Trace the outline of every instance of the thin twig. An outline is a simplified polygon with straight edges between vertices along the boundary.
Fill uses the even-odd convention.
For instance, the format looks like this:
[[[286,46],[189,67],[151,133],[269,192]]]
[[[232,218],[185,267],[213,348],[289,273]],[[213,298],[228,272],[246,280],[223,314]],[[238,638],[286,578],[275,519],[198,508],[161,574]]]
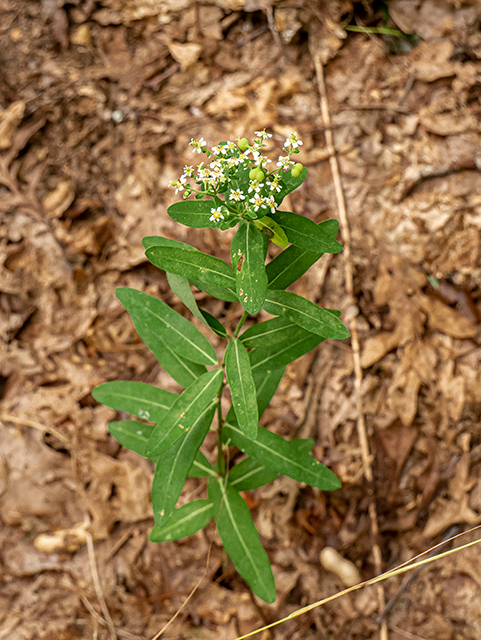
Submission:
[[[117,640],[118,637],[116,629],[108,608],[106,603],[99,576],[96,562],[95,553],[92,535],[86,530],[86,538],[89,561],[90,569],[93,582],[96,593],[101,609],[109,630],[112,640]]]
[[[320,98],[320,105],[323,122],[326,127],[325,136],[327,149],[330,153],[329,160],[338,208],[344,251],[345,285],[354,311],[351,315],[351,319],[349,323],[355,379],[354,391],[357,395],[357,429],[361,450],[364,474],[371,494],[369,498],[369,512],[373,542],[373,557],[376,573],[380,574],[382,570],[382,557],[378,541],[379,531],[376,506],[373,493],[373,478],[368,440],[365,426],[361,392],[362,378],[362,369],[360,363],[359,343],[356,324],[356,318],[358,311],[353,292],[353,278],[351,258],[351,240],[346,207],[337,157],[335,152],[326,87],[325,83],[323,66],[319,55],[315,55],[314,59]],[[384,611],[385,599],[383,584],[377,586],[379,607],[380,612]],[[382,619],[380,629],[380,640],[387,640],[387,626],[386,621]]]
[[[93,606],[86,597],[82,595],[80,598],[86,608],[97,623],[108,627],[107,621],[97,612]],[[115,629],[118,636],[126,638],[128,640],[144,640],[142,637],[120,629]],[[78,624],[84,622],[83,620],[80,619],[75,621]]]
[[[38,430],[45,434],[45,433],[49,433],[53,435],[60,441],[65,445],[70,446],[72,442],[61,433],[53,427],[49,427],[40,423],[35,422],[26,418],[18,417],[14,416],[10,414],[5,414],[0,414],[0,419],[17,425],[30,427]]]

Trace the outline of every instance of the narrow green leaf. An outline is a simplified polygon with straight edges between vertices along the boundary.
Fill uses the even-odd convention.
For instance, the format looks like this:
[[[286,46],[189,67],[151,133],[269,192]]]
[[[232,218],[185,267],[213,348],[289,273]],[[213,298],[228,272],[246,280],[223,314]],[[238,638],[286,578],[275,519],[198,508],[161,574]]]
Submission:
[[[254,325],[241,334],[239,338],[246,348],[270,348],[284,343],[288,343],[302,336],[306,337],[311,334],[301,328],[294,322],[286,318],[280,316]]]
[[[159,542],[176,540],[190,536],[206,526],[214,516],[214,505],[210,500],[204,499],[192,501],[175,510],[172,515],[166,523],[155,525],[149,537],[150,542]]]
[[[255,384],[252,375],[248,353],[240,340],[236,339],[232,339],[228,345],[225,354],[225,365],[227,380],[229,384],[232,398],[232,404],[240,426],[243,431],[248,438],[255,439],[259,420],[258,414]]]
[[[140,455],[145,457],[145,446],[155,426],[149,425],[133,420],[125,420],[123,421],[117,421],[109,422],[108,427],[109,433],[124,447]]]
[[[195,251],[199,251],[194,247],[184,242],[160,236],[147,236],[142,239],[143,248],[147,249],[154,246],[160,246],[177,248],[181,249]]]
[[[204,324],[207,324],[199,308],[191,290],[189,281],[187,279],[180,275],[167,272],[166,274],[169,285],[172,291],[191,312],[192,314]]]
[[[182,386],[186,387],[206,371],[205,366],[190,361],[180,356],[173,347],[170,342],[163,340],[157,332],[152,330],[151,326],[151,322],[146,323],[145,318],[136,314],[136,305],[131,305],[129,300],[129,308],[125,307],[129,313],[136,330],[139,335],[164,369],[172,376],[172,378]]]
[[[265,217],[254,221],[255,226],[259,229],[266,238],[278,246],[283,248],[288,246],[289,241],[283,229],[279,226],[275,220],[266,215]]]
[[[229,302],[238,302],[237,294],[233,290],[223,287],[213,286],[192,278],[189,280],[191,284],[201,291],[205,292],[212,297],[221,300]]]
[[[257,401],[259,417],[260,418],[269,404],[276,391],[285,372],[285,366],[271,369],[267,366],[259,366],[252,370],[253,377],[256,387]]]
[[[234,487],[237,491],[249,491],[268,484],[277,478],[278,474],[276,471],[266,468],[259,462],[253,458],[249,457],[237,464],[230,470],[228,478],[229,484]]]
[[[201,414],[210,406],[221,386],[223,375],[223,369],[217,369],[205,373],[187,387],[177,399],[161,423],[155,427],[146,446],[145,455],[149,457],[158,456],[169,449],[182,435],[189,431]]]
[[[311,333],[306,336],[300,336],[296,339],[268,349],[254,349],[249,352],[249,356],[253,375],[257,375],[257,371],[275,370],[285,366],[291,362],[307,353],[313,349],[324,340],[321,337]]]
[[[93,397],[99,402],[118,411],[123,411],[131,414],[143,419],[158,423],[162,420],[178,396],[175,394],[149,384],[135,381],[111,381],[100,385],[92,391]]]
[[[201,451],[198,451],[196,455],[195,459],[188,473],[188,477],[217,477],[217,473],[213,467],[205,456]]]
[[[278,193],[275,193],[274,196],[276,202],[278,206],[281,204],[283,199],[290,193],[299,187],[303,182],[307,176],[307,169],[305,166],[300,176],[296,178],[292,176],[291,171],[287,171],[282,174],[280,185],[282,190]]]
[[[211,365],[217,365],[217,356],[212,346],[199,330],[186,319],[162,301],[141,291],[125,287],[116,289],[116,296],[131,315],[137,328],[136,322],[143,327],[143,330],[151,336],[161,334],[164,343],[169,343],[172,347],[182,358],[198,364]],[[187,254],[195,254],[195,252],[183,251]]]
[[[235,292],[236,288],[236,278],[234,269],[229,265],[220,259],[198,251],[187,251],[180,249],[169,247],[150,247],[146,252],[146,256],[151,263],[155,266],[171,273],[175,273],[185,277],[191,281],[195,281],[216,287],[220,287]]]
[[[344,339],[349,337],[350,333],[343,323],[331,312],[306,299],[291,292],[276,290],[269,290],[263,307],[269,314],[285,316],[309,332],[319,335],[325,338],[338,339]]]
[[[152,503],[155,522],[159,524],[169,518],[173,511],[180,495],[190,468],[211,424],[217,405],[217,398],[195,421],[190,429],[166,451],[157,458],[152,488]]]
[[[339,253],[342,249],[342,245],[335,240],[318,225],[308,218],[304,216],[290,212],[282,211],[278,210],[275,215],[276,222],[282,227],[291,243],[298,247],[315,252],[334,253]]]
[[[244,500],[234,488],[228,484],[224,487],[222,478],[211,478],[209,482],[208,489],[209,497],[214,504],[214,516],[217,523],[217,527],[225,549],[231,558],[238,572],[246,581],[256,595],[266,602],[274,602],[276,597],[274,578],[268,557],[260,542],[259,535],[252,519],[251,513]]]
[[[227,332],[223,325],[213,315],[206,311],[201,309],[200,311],[204,318],[206,323],[212,330],[215,333],[222,338],[227,338]]]
[[[269,282],[268,289],[285,289],[299,279],[323,254],[323,252],[312,252],[306,249],[291,245],[272,260],[266,266],[266,271],[268,275]],[[318,226],[333,239],[337,235],[339,224],[337,220],[333,219],[321,222]]]
[[[236,273],[236,293],[245,310],[254,315],[258,313],[264,301],[268,282],[265,270],[264,242],[263,235],[254,224],[245,221],[241,221],[237,232],[232,241],[231,248],[232,263]]]
[[[168,207],[167,212],[170,217],[183,225],[195,228],[218,228],[218,223],[210,220],[211,214],[211,209],[217,205],[211,200],[199,200],[197,201],[184,201],[178,202]]]
[[[260,426],[258,430],[258,435],[255,441],[246,438],[238,425],[226,420],[223,431],[224,439],[229,438],[242,452],[255,459],[267,467],[296,480],[318,488],[322,490],[335,490],[341,487],[341,483],[334,473],[311,456],[306,449],[312,443],[310,439],[308,443],[299,445],[299,440],[287,441],[280,436]]]

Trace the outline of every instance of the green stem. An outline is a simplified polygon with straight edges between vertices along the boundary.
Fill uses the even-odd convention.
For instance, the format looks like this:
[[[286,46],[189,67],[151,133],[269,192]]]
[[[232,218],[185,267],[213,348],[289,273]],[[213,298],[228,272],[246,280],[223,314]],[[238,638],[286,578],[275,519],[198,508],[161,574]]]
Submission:
[[[236,328],[233,335],[233,338],[237,338],[238,335],[246,319],[247,319],[248,313],[247,311],[244,311],[243,315],[242,315]]]

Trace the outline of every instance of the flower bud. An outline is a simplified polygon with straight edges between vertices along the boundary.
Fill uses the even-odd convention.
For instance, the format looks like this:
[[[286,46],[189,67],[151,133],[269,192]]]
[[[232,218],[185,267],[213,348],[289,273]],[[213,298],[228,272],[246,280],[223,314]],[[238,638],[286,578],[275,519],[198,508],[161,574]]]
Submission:
[[[238,146],[241,151],[246,151],[249,146],[249,142],[247,138],[241,138],[238,143]]]

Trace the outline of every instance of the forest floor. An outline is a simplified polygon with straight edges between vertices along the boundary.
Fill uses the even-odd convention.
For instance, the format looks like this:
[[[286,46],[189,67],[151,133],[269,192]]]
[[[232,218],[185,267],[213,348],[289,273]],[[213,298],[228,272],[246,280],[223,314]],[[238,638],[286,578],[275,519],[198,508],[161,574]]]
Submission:
[[[391,0],[388,19],[380,2],[231,0],[105,0],[100,1],[0,0],[0,511],[0,640],[150,639],[170,620],[203,575],[202,583],[162,637],[231,640],[344,588],[342,578],[320,564],[321,549],[333,546],[365,580],[404,562],[443,539],[481,523],[481,32],[481,5],[474,0]],[[182,227],[167,217],[166,207],[179,198],[168,185],[194,160],[188,141],[203,136],[209,145],[246,136],[264,127],[274,134],[268,154],[278,156],[286,135],[295,129],[304,143],[299,159],[309,170],[308,179],[286,205],[316,221],[340,216],[344,254],[323,257],[293,289],[328,308],[341,309],[357,340],[325,343],[290,366],[262,423],[283,436],[315,438],[314,454],[340,476],[343,488],[325,494],[284,477],[246,496],[275,572],[278,596],[273,606],[254,598],[226,558],[213,528],[176,543],[153,544],[147,540],[153,521],[149,499],[152,468],[147,461],[119,446],[106,429],[116,412],[95,402],[90,392],[98,384],[111,379],[137,380],[179,390],[139,339],[113,290],[126,285],[157,295],[185,315],[189,313],[169,289],[164,275],[144,259],[141,237],[158,234],[185,241],[227,260],[230,234]],[[383,583],[385,600],[396,598],[384,618],[389,640],[473,640],[481,638],[481,550],[476,546],[429,565],[400,592],[404,575]],[[370,586],[276,627],[266,638],[356,640],[379,637],[379,591]],[[200,296],[199,303],[231,326],[240,315],[237,306]],[[203,491],[202,479],[188,479],[183,499]],[[381,33],[386,26],[402,31],[400,37]]]

